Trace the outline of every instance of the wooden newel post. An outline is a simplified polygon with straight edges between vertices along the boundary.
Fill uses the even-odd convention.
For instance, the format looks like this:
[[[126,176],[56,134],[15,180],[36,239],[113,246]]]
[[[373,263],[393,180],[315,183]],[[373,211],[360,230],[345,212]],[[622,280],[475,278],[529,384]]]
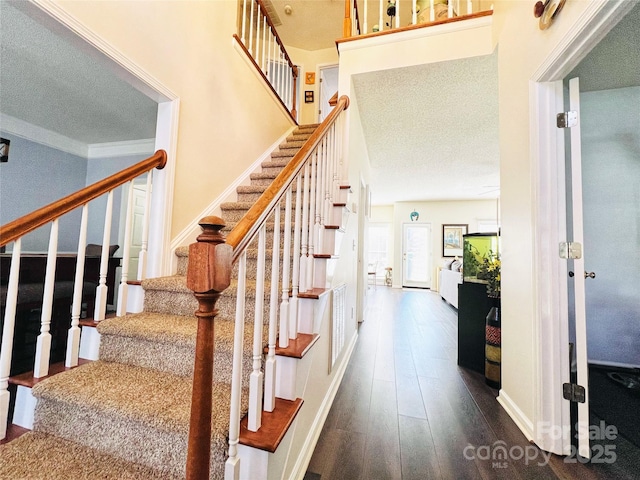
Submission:
[[[211,425],[214,345],[214,319],[218,312],[215,308],[215,304],[221,293],[229,286],[232,268],[232,247],[224,243],[225,239],[220,230],[226,225],[221,218],[213,216],[203,218],[200,222],[203,231],[197,239],[197,243],[190,244],[187,277],[187,287],[193,291],[198,303],[198,309],[195,313],[198,320],[191,411],[188,445],[186,476],[188,480],[209,479],[210,463]]]

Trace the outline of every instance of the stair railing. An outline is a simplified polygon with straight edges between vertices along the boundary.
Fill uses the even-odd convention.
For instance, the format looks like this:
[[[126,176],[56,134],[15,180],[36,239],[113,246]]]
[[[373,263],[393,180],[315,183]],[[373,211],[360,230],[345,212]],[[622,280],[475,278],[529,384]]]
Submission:
[[[412,0],[408,2],[402,0],[345,0],[345,18],[343,22],[343,37],[348,38],[366,34],[401,29],[415,25],[424,25],[442,23],[454,18],[462,20],[476,17],[480,11],[487,15],[494,9],[491,1],[483,0]],[[401,12],[401,4],[411,9],[405,13],[404,8]],[[369,22],[370,15],[374,24],[370,29]],[[359,15],[363,15],[362,28],[359,19]]]
[[[242,405],[248,403],[247,430],[255,432],[261,428],[262,411],[272,412],[276,404],[276,344],[285,348],[300,332],[312,334],[309,327],[299,328],[298,315],[299,294],[326,287],[323,264],[330,255],[322,250],[325,229],[334,228],[333,205],[339,197],[341,184],[345,174],[342,162],[342,142],[349,99],[343,95],[332,111],[308,139],[263,194],[229,233],[223,245],[217,233],[209,235],[205,232],[218,232],[225,226],[221,218],[207,217],[201,222],[204,232],[190,248],[187,284],[196,292],[205,293],[213,285],[201,279],[226,278],[232,267],[227,258],[237,267],[236,307],[229,435],[229,454],[225,469],[225,478],[241,478],[238,445],[240,438]],[[194,382],[187,462],[187,479],[209,478],[210,449],[211,373],[197,373],[204,383]],[[217,313],[209,300],[199,301],[195,372],[213,372],[213,319]],[[252,355],[250,365],[243,365],[243,346],[245,334],[245,302],[246,298],[255,298],[253,317]],[[263,365],[264,341],[263,330],[266,323],[267,329],[267,355]],[[248,378],[243,373],[243,366],[251,369]],[[268,265],[267,245],[271,250],[271,261]],[[225,281],[216,286],[224,291]],[[255,254],[255,259],[248,256],[249,249]],[[204,242],[209,242],[207,247],[200,246]]]
[[[278,34],[266,8],[262,0],[239,0],[242,6],[239,21],[239,35],[233,35],[235,39],[255,67],[289,113],[293,120],[297,122],[297,84],[298,70],[289,56],[283,43]]]
[[[150,157],[126,169],[0,227],[0,246],[12,246],[11,260],[6,291],[3,332],[0,353],[0,438],[5,438],[9,405],[8,381],[11,371],[16,313],[19,303],[20,281],[19,277],[22,252],[22,239],[29,233],[45,225],[51,225],[41,306],[41,322],[40,333],[37,339],[34,367],[34,378],[40,378],[48,375],[52,341],[50,330],[54,304],[59,220],[62,216],[78,208],[82,208],[70,314],[71,325],[68,331],[65,367],[77,366],[80,346],[80,332],[79,321],[82,309],[85,267],[89,202],[100,197],[106,197],[106,204],[98,283],[95,296],[95,308],[93,315],[95,321],[104,320],[107,306],[108,287],[106,283],[108,263],[110,254],[109,249],[114,189],[129,182],[129,203],[132,198],[133,184],[136,178],[147,175],[147,205],[150,205],[152,169],[163,169],[168,158],[164,150],[159,150]],[[127,224],[125,234],[125,241],[121,280],[119,287],[117,313],[123,315],[127,300],[129,251],[128,246],[131,240],[131,227]],[[141,279],[144,274],[144,256],[148,238],[142,238],[143,250],[140,254]],[[147,207],[144,222],[144,231],[148,233],[149,211]],[[61,312],[65,317],[67,312]]]

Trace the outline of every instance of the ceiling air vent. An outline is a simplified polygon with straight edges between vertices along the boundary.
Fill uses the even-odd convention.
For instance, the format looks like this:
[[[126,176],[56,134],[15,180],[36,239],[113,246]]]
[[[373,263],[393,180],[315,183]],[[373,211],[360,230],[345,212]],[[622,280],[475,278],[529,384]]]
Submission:
[[[263,4],[274,27],[278,27],[278,26],[282,25],[282,23],[275,9],[271,0],[263,0]]]

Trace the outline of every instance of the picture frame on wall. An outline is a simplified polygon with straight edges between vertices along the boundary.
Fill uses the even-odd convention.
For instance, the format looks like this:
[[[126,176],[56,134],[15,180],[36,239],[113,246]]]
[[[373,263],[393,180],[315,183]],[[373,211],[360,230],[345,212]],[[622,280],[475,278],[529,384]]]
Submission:
[[[468,234],[468,224],[443,224],[443,237],[442,239],[443,257],[463,257],[463,235]]]
[[[314,101],[314,91],[305,91],[305,103],[313,103]]]

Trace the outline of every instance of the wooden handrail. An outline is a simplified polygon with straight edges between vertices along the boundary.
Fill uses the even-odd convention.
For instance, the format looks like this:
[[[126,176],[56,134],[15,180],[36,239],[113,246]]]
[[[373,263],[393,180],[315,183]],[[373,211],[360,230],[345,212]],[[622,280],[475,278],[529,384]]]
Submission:
[[[161,169],[166,165],[167,155],[164,150],[158,150],[150,157],[136,164],[50,204],[19,218],[0,227],[0,247],[5,245],[73,210],[154,168]]]
[[[290,111],[287,106],[267,77],[256,61],[237,34],[233,34],[234,39],[253,65],[256,70],[284,108],[288,113],[293,122],[297,124],[295,102],[295,94],[293,100],[293,106]],[[298,71],[295,67],[294,74],[294,80],[293,84],[295,93],[296,84],[295,80]]]
[[[349,98],[341,95],[336,106],[309,138],[292,159],[244,216],[229,233],[225,242],[234,248],[233,258],[234,262],[246,246],[253,238],[262,223],[270,213],[285,192],[297,174],[303,167],[305,162],[318,145],[342,111],[346,110],[349,105]]]
[[[403,27],[362,34],[355,36],[346,35],[341,39],[337,39],[335,42],[337,46],[343,43],[364,39],[388,35],[392,35],[397,33],[421,29],[449,23],[452,23],[479,18],[493,15],[493,10],[487,10],[470,14],[437,20],[433,22],[408,25]]]

